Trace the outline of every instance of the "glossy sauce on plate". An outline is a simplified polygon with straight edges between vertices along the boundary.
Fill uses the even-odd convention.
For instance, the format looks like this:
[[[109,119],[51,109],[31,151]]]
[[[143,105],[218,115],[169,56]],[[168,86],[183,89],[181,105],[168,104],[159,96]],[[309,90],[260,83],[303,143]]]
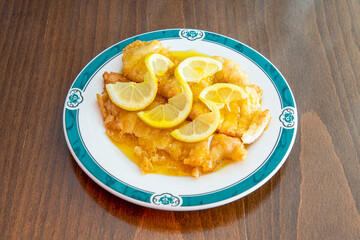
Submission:
[[[183,168],[187,168],[181,162],[171,159],[167,159],[163,165],[156,165],[156,172],[151,172],[154,174],[159,174],[171,176],[192,176],[188,171],[182,171]],[[140,165],[141,159],[135,154],[134,150],[135,146],[128,145],[130,143],[125,144],[112,141],[114,145],[116,145],[122,152],[125,156],[141,168]],[[175,56],[179,58],[185,59],[191,57],[199,56],[204,57],[208,57],[210,56],[195,50],[188,50],[186,51],[171,51],[170,53]],[[233,161],[228,159],[224,159],[213,171],[205,173],[206,174],[217,171],[233,162]]]

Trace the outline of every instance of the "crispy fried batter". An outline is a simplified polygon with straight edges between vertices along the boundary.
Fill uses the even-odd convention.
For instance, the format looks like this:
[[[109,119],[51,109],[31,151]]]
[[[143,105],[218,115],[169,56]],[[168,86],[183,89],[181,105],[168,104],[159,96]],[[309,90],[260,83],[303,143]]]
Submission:
[[[237,137],[241,139],[242,136],[249,128],[253,118],[255,117],[259,110],[260,112],[262,91],[259,86],[250,82],[246,73],[240,67],[236,62],[230,59],[225,59],[221,57],[213,57],[216,59],[224,63],[222,69],[215,74],[214,82],[231,83],[243,87],[245,91],[249,94],[249,97],[246,99],[237,103],[230,103],[226,108],[222,109],[222,113],[223,121],[219,128],[219,132],[228,135]],[[267,125],[269,121],[267,121],[265,127],[260,126],[256,129],[262,133]],[[250,132],[248,132],[247,135],[249,139]],[[255,130],[251,131],[254,135]]]
[[[126,47],[123,51],[123,65],[124,75],[131,80],[137,82],[142,82],[144,78],[144,74],[146,73],[147,69],[146,69],[144,60],[147,54],[152,53],[160,53],[164,54],[168,51],[162,45],[160,41],[154,40],[150,42],[146,42],[137,40],[131,44]]]
[[[222,69],[215,74],[216,80],[216,82],[223,83],[230,83],[235,84],[242,87],[252,85],[245,71],[242,70],[239,65],[235,61],[231,59],[227,59],[220,57],[213,57],[216,59],[222,62],[223,62]]]
[[[108,73],[109,72],[104,72],[103,76],[104,82],[104,84],[112,84],[118,82],[128,82],[129,80],[123,75],[119,73],[112,72]]]
[[[181,86],[174,76],[170,76],[167,78],[164,77],[159,79],[161,80],[158,86],[158,94],[168,99],[182,92]]]
[[[246,157],[247,153],[247,151],[240,139],[222,134],[215,134],[213,138],[210,146],[211,150],[211,154],[212,158],[216,160],[217,164],[219,160],[225,159],[231,159],[235,161],[241,161]]]
[[[247,144],[253,143],[255,141],[259,138],[269,124],[271,118],[269,109],[264,111],[259,111],[254,114],[255,115],[251,121],[250,124],[249,128],[243,133],[241,138],[244,143]]]
[[[211,172],[225,159],[236,161],[242,160],[248,155],[244,144],[252,143],[263,133],[270,121],[270,115],[269,110],[261,111],[260,107],[262,91],[258,86],[250,82],[247,75],[234,60],[218,57],[213,57],[223,63],[223,68],[213,76],[198,83],[189,83],[194,96],[193,106],[188,119],[194,119],[198,116],[209,111],[205,104],[198,100],[199,93],[206,87],[218,82],[231,83],[242,87],[249,94],[249,98],[235,102],[231,102],[221,110],[222,121],[216,133],[202,141],[194,143],[181,142],[172,137],[169,133],[175,128],[165,129],[154,128],[146,124],[137,116],[137,112],[133,112],[122,109],[111,102],[105,90],[101,95],[97,95],[98,103],[106,129],[106,133],[114,142],[125,143],[134,148],[134,152],[140,159],[139,165],[144,173],[156,173],[164,166],[176,175],[179,171],[193,176],[197,178],[204,173]],[[142,82],[146,69],[144,61],[146,55],[150,53],[161,53],[173,61],[175,66],[167,71],[164,76],[158,77],[158,94],[155,99],[145,110],[148,110],[165,103],[170,98],[180,93],[182,90],[180,85],[173,75],[175,67],[183,60],[174,56],[157,40],[149,42],[136,41],[124,48],[123,63],[124,74],[104,72],[103,76],[104,84],[129,81]]]
[[[219,132],[230,136],[237,136],[237,132],[238,124],[241,118],[241,108],[238,102],[230,102],[228,105],[223,108],[221,112],[223,117],[223,121],[219,127]]]
[[[206,172],[214,170],[219,163],[225,158],[236,160],[241,160],[246,154],[246,150],[239,139],[221,134],[215,134],[209,148],[209,138],[199,142],[193,143],[182,142],[173,138],[169,133],[174,129],[161,129],[150,127],[138,118],[136,112],[132,112],[121,109],[111,102],[106,92],[98,96],[98,102],[104,119],[104,123],[107,129],[107,134],[114,140],[121,143],[128,141],[129,135],[133,136],[135,144],[134,147],[135,154],[141,158],[140,165],[144,173],[156,172],[156,166],[164,164],[167,161],[178,162],[177,164],[173,163],[172,165],[178,165],[182,167],[195,177],[199,177],[198,173]],[[164,100],[162,97],[157,97],[154,101],[148,108],[150,109],[159,104],[163,104]]]

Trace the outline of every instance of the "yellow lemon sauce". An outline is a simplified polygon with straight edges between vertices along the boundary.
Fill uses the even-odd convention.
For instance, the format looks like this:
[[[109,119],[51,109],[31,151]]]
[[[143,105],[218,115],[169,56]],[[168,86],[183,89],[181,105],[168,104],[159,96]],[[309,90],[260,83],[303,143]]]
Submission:
[[[124,156],[130,160],[140,168],[143,174],[158,174],[172,176],[183,176],[198,177],[197,173],[192,170],[196,169],[194,164],[185,163],[181,160],[172,158],[166,150],[162,151],[161,148],[159,154],[151,157],[143,155],[143,146],[139,145],[138,140],[133,138],[132,135],[121,135],[119,140],[115,129],[114,132],[110,128],[108,133],[114,133],[109,135],[109,137],[113,143],[124,155]],[[225,111],[225,107],[220,109],[221,121],[220,126],[223,122],[229,125],[233,124],[233,120],[236,121],[239,119],[239,108],[241,103],[240,102],[233,102],[227,105]],[[212,57],[210,56],[192,49],[185,51],[170,51],[170,54],[183,60],[190,57]],[[202,175],[211,173],[220,170],[237,160],[234,159],[218,159],[219,164],[216,166],[217,162],[213,162],[215,168],[211,168],[213,171],[205,171],[203,168],[200,173]],[[248,128],[252,116],[250,116],[243,119],[239,122],[235,124],[244,129]],[[100,95],[98,95],[100,106],[100,108],[105,108],[104,101],[108,100],[105,94],[105,100],[102,99]],[[184,144],[184,148],[181,148],[181,143],[176,150],[187,151],[188,145]],[[195,84],[192,90],[195,94],[199,94]],[[199,158],[195,157],[196,160],[204,161],[200,158],[204,156],[199,155]],[[152,157],[157,158],[154,162]],[[242,146],[246,149],[248,146]],[[202,150],[204,148],[199,145]],[[237,154],[241,154],[240,150]],[[227,133],[221,133],[225,135]]]
[[[183,171],[182,168],[186,167],[180,162],[167,158],[165,164],[155,166],[156,172],[151,172],[154,174],[158,174],[172,176],[191,176],[190,171]],[[141,158],[135,154],[134,149],[135,146],[133,146],[128,143],[122,143],[116,142],[112,140],[113,144],[117,146],[126,157],[140,167]],[[188,50],[186,51],[171,51],[170,53],[176,57],[185,59],[191,57],[208,57],[210,56],[195,50]],[[220,170],[234,161],[228,159],[224,159],[213,171],[209,172],[202,172],[205,174],[211,173]]]
[[[186,58],[198,56],[196,57],[208,57],[210,56],[203,53],[199,52],[195,50],[188,50],[186,51],[170,51],[171,54],[176,57],[183,58],[185,59]]]
[[[151,172],[154,174],[158,174],[172,176],[191,176],[190,172],[186,172],[181,170],[182,166],[181,162],[173,161],[166,161],[166,163],[162,165],[157,165],[156,167],[157,171],[155,172]],[[127,142],[127,144],[123,143],[119,143],[114,141],[112,141],[114,145],[116,145],[126,157],[140,167],[140,163],[141,159],[134,152],[134,147],[136,146],[130,146]],[[228,159],[224,159],[212,172],[205,172],[202,174],[206,174],[211,173],[217,171],[234,162],[234,161]],[[174,167],[174,164],[179,165],[176,167]]]

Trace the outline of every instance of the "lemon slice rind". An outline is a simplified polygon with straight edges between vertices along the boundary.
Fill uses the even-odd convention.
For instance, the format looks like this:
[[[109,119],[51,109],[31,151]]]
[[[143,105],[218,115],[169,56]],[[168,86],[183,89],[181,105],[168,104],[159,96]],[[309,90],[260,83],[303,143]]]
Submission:
[[[169,99],[167,104],[160,105],[150,110],[146,111],[141,111],[137,113],[140,119],[149,125],[153,127],[160,128],[169,128],[174,127],[185,121],[190,112],[192,107],[193,95],[191,90],[189,86],[185,81],[179,80],[180,84],[182,88],[182,92]],[[184,102],[185,103],[182,105],[178,103]]]
[[[202,114],[189,123],[177,129],[173,130],[170,134],[176,139],[185,142],[197,142],[206,139],[214,133],[218,127],[220,123],[220,112],[216,105],[212,102],[206,99],[198,98],[202,101],[208,106],[211,112]]]
[[[170,68],[174,66],[174,63],[169,59],[163,55],[162,54],[154,53],[152,54],[150,54],[145,57],[145,64],[147,68],[151,71],[157,76],[163,76]]]
[[[218,71],[222,69],[222,63],[212,58],[208,57],[204,57],[194,56],[196,57],[191,57],[187,58],[181,62],[178,66],[175,71],[175,76],[177,79],[181,79],[187,82],[200,82],[201,80],[213,75],[214,74]]]
[[[175,64],[171,60],[164,56],[160,54],[154,53],[155,54],[150,54],[145,57],[145,64],[148,71],[144,74],[144,82],[140,83],[130,82],[118,82],[110,84],[106,84],[105,87],[112,102],[116,105],[126,110],[131,111],[137,111],[143,109],[152,103],[155,98],[157,93],[158,83],[156,75],[161,76],[165,74],[167,70]]]
[[[237,85],[228,83],[216,83],[203,89],[199,95],[201,98],[209,100],[215,104],[220,109],[224,107],[227,104],[233,101],[237,101],[248,97],[248,93],[241,87]]]
[[[116,105],[126,110],[131,111],[135,111],[140,110],[146,107],[151,104],[151,102],[155,99],[157,92],[157,80],[154,74],[148,71],[144,76],[144,82],[140,83],[130,82],[118,82],[105,85],[106,90],[112,102]]]

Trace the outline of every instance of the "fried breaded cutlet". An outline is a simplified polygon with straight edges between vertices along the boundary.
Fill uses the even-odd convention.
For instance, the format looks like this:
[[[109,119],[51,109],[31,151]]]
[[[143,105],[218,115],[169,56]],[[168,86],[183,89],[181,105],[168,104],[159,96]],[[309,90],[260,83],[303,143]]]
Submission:
[[[184,124],[200,115],[209,111],[205,105],[198,98],[199,93],[206,87],[218,82],[235,84],[245,89],[249,97],[240,101],[230,103],[221,110],[222,120],[220,125],[214,134],[202,141],[193,143],[182,142],[172,137],[169,132],[180,126],[167,129],[154,128],[143,122],[138,116],[136,111],[127,111],[115,105],[110,99],[106,91],[97,95],[98,102],[106,129],[106,134],[115,142],[133,147],[135,155],[140,159],[139,165],[143,173],[156,173],[164,166],[169,169],[169,173],[176,175],[180,172],[188,174],[197,178],[203,174],[211,172],[225,159],[240,161],[246,157],[247,153],[245,145],[253,142],[260,136],[267,126],[270,120],[270,114],[268,110],[260,110],[262,90],[256,85],[251,83],[246,74],[237,63],[232,60],[219,57],[213,57],[223,63],[223,68],[214,75],[197,83],[188,83],[194,95],[193,106],[188,119]],[[174,62],[174,66],[167,71],[165,75],[158,78],[158,93],[155,99],[145,110],[149,110],[161,104],[165,104],[167,100],[181,92],[181,88],[174,76],[174,69],[183,59],[173,56],[169,50],[158,41],[154,40],[149,42],[136,41],[126,47],[123,52],[123,74],[110,72],[103,73],[104,84],[129,81],[142,82],[146,71],[144,59],[147,54],[156,52],[164,55]]]

